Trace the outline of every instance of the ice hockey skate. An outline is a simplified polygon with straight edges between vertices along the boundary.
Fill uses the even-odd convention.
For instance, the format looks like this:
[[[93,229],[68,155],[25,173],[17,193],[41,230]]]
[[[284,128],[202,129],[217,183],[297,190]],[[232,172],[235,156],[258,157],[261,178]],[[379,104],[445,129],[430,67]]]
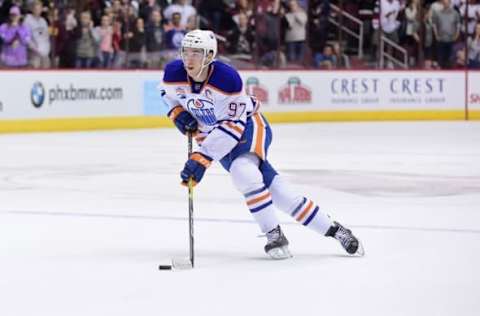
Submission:
[[[360,241],[353,235],[351,231],[343,226],[337,222],[334,222],[334,225],[331,226],[325,235],[326,236],[332,237],[339,241],[348,254],[353,255],[364,256],[365,252],[363,247]]]
[[[292,256],[288,248],[289,243],[287,239],[281,229],[279,225],[277,227],[266,233],[267,243],[264,248],[266,253],[272,258],[278,260],[291,258]]]

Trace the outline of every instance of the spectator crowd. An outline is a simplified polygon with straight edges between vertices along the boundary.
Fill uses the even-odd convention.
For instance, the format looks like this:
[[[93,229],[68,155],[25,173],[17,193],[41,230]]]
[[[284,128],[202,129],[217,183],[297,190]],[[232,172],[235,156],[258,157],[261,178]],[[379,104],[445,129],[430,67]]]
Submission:
[[[446,69],[455,68],[479,68],[480,54],[480,4],[475,0],[409,0],[405,2],[398,0],[381,0],[379,19],[381,28],[385,36],[396,43],[406,48],[409,55],[409,67],[421,67],[429,69],[436,68]]]
[[[358,67],[378,67],[382,40],[391,43],[387,52],[394,57],[400,53],[397,47],[404,48],[408,54],[408,66],[413,68],[442,69],[467,67],[480,69],[480,3],[474,0],[219,0],[43,0],[0,0],[0,68],[160,68],[167,62],[178,57],[180,44],[187,31],[198,28],[214,30],[219,42],[219,57],[242,68],[315,68],[328,69]],[[361,46],[351,34],[358,33],[359,26],[354,22],[360,20],[363,28]],[[386,63],[386,67],[397,67],[391,63]],[[334,24],[335,20],[340,21],[340,28]],[[360,48],[364,56],[357,54]]]

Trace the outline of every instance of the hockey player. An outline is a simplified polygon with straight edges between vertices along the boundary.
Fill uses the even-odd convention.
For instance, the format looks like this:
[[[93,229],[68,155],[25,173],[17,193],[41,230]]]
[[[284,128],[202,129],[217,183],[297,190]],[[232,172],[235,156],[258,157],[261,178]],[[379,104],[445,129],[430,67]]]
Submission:
[[[266,253],[275,259],[283,259],[291,257],[288,247],[288,241],[280,227],[275,213],[275,209],[280,209],[293,217],[300,223],[323,235],[337,239],[349,254],[364,255],[363,246],[350,230],[331,220],[312,200],[291,190],[285,181],[270,164],[267,158],[268,149],[272,139],[272,132],[268,122],[259,111],[259,101],[243,92],[242,80],[236,70],[227,64],[214,60],[217,52],[217,44],[215,36],[211,31],[201,30],[193,30],[185,35],[181,44],[181,60],[175,60],[166,65],[163,80],[163,98],[170,108],[168,115],[182,134],[192,133],[200,148],[190,156],[181,172],[182,183],[186,185],[191,179],[195,185],[201,181],[206,170],[213,161],[218,161],[229,172],[234,185],[244,195],[246,204],[261,230],[266,235],[267,243],[264,248]]]

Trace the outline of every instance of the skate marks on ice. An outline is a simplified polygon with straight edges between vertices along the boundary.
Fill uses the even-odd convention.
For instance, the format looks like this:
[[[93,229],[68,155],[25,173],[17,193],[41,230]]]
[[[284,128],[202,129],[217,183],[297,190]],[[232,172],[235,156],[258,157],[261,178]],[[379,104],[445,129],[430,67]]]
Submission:
[[[188,219],[187,217],[170,216],[164,216],[160,215],[156,216],[150,215],[133,215],[125,214],[103,213],[67,212],[69,211],[39,211],[17,210],[4,210],[0,209],[0,215],[36,216],[74,217],[117,219],[137,220],[156,221],[169,221],[186,223]],[[386,225],[358,225],[352,224],[348,227],[355,229],[378,230],[409,231],[448,233],[457,233],[480,234],[480,229],[449,228],[441,227],[400,226]],[[253,220],[226,218],[219,218],[197,217],[194,222],[220,224],[230,224],[234,225],[241,224],[245,224],[258,225]],[[298,226],[298,223],[291,221],[282,221],[279,223],[283,226]]]
[[[19,167],[12,166],[4,167],[0,166],[0,191],[5,192],[42,193],[46,196],[52,196],[61,192],[68,194],[85,194],[93,198],[104,198],[122,200],[133,200],[151,202],[164,202],[168,201],[174,203],[184,199],[184,190],[164,190],[165,184],[177,183],[177,174],[171,171],[179,167],[175,163],[167,162],[160,168],[156,165],[152,166],[147,163],[142,165],[95,163],[90,164],[48,165],[30,165]],[[237,201],[236,196],[210,194],[209,199],[218,203],[230,203]],[[224,177],[225,175],[212,173],[211,178]]]
[[[79,164],[55,165],[44,164],[34,165],[0,167],[0,189],[4,191],[29,190],[49,190],[53,189],[71,192],[93,192],[97,193],[101,192],[108,193],[114,192],[119,196],[133,196],[139,193],[125,189],[126,184],[123,191],[118,189],[119,186],[115,187],[115,191],[111,189],[112,180],[117,178],[123,182],[127,177],[132,182],[144,179],[149,179],[153,177],[162,177],[170,174],[172,172],[153,169],[147,166],[131,166],[119,164]],[[89,183],[102,183],[106,184],[103,186],[88,186]],[[144,193],[140,198],[148,198]]]
[[[366,196],[393,197],[427,197],[460,195],[476,193],[480,193],[480,175],[465,176],[437,175],[370,171],[336,170],[322,170],[317,169],[305,170],[296,170],[282,169],[281,172],[286,174],[292,181],[298,184],[321,186],[327,188],[349,193]]]

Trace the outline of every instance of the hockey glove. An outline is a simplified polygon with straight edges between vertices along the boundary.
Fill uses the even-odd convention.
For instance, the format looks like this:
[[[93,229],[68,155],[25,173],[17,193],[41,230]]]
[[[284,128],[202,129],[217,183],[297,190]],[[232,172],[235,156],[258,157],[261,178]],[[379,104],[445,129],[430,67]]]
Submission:
[[[188,111],[184,110],[182,106],[179,105],[170,110],[168,114],[169,118],[173,121],[175,125],[180,131],[184,135],[190,132],[190,133],[195,134],[198,128],[198,122]]]
[[[198,152],[194,152],[187,161],[182,171],[181,170],[182,185],[188,186],[188,182],[191,178],[193,186],[200,182],[207,168],[210,166],[213,159],[209,157]]]

